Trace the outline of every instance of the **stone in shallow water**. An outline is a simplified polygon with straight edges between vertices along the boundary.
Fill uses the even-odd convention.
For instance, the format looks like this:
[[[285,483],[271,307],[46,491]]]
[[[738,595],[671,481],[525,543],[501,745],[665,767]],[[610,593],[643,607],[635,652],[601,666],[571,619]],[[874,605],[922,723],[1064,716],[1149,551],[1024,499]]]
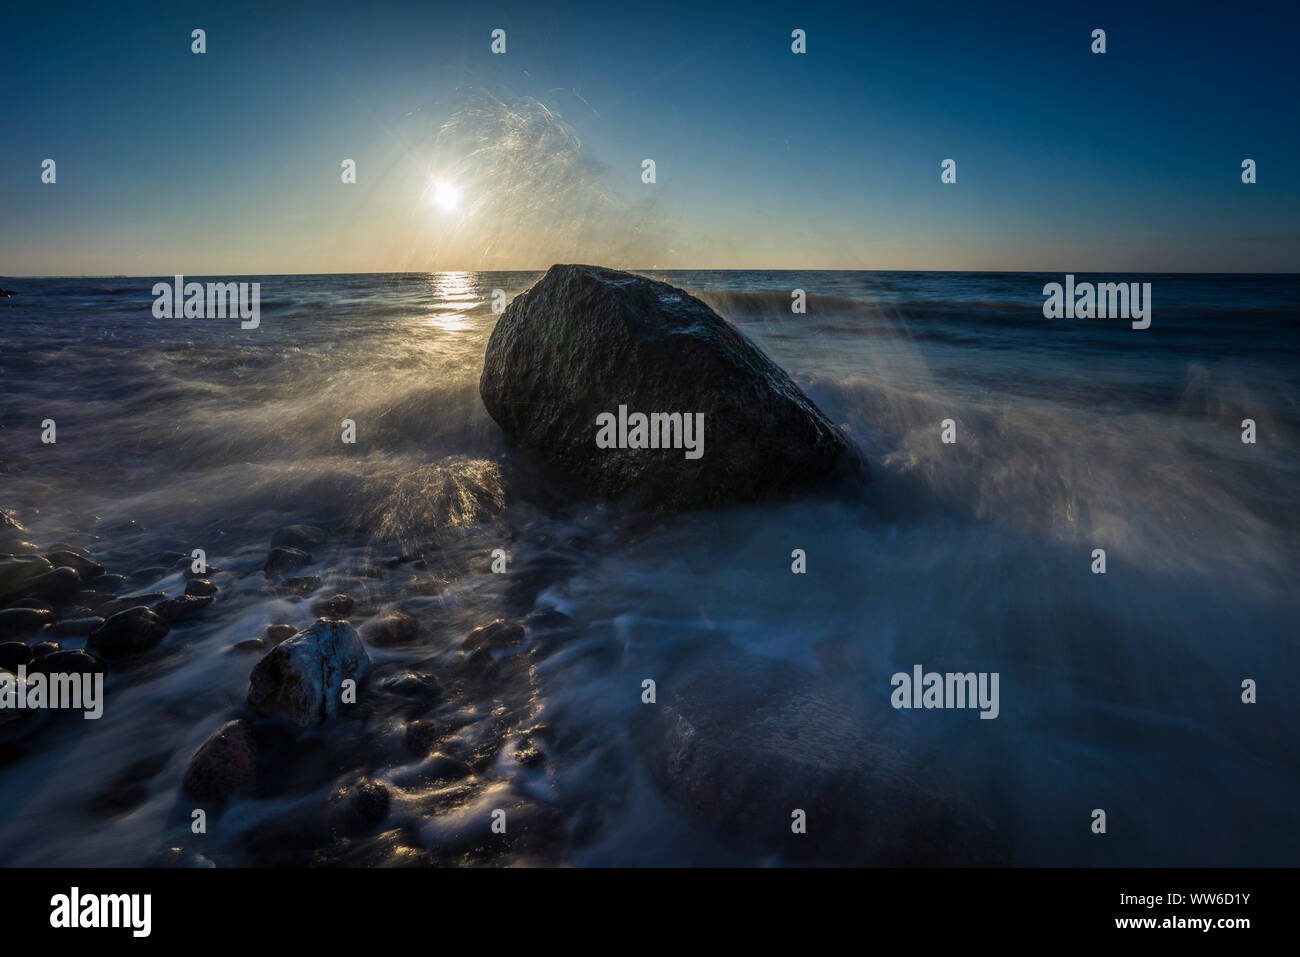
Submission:
[[[254,710],[266,715],[282,715],[301,727],[318,724],[338,714],[341,706],[343,680],[359,679],[370,669],[370,658],[354,628],[345,622],[321,619],[309,628],[278,645],[257,663],[251,674],[248,703]]]
[[[380,618],[372,620],[365,625],[362,632],[367,642],[378,647],[403,643],[415,639],[418,635],[419,629],[418,622],[411,616],[399,610],[395,610]]]
[[[176,624],[194,615],[212,604],[216,600],[211,596],[203,596],[185,595],[175,598],[166,599],[153,606],[155,611],[171,624]]]
[[[519,646],[524,641],[525,633],[523,625],[517,621],[498,619],[486,625],[474,629],[464,641],[465,650],[475,650],[481,648],[488,651],[509,649]]]
[[[143,606],[136,606],[112,615],[99,628],[92,632],[87,640],[87,648],[110,660],[141,653],[157,646],[170,631],[170,626],[166,620],[150,608]]]
[[[104,624],[105,619],[97,616],[81,617],[61,620],[50,626],[49,634],[54,637],[77,637],[88,635]]]
[[[36,598],[58,605],[68,602],[82,589],[81,578],[73,568],[59,567],[23,581],[10,593],[10,597]]]
[[[298,570],[309,566],[313,560],[310,554],[300,549],[289,547],[276,547],[271,550],[263,567],[264,574],[269,578],[281,577],[285,572]]]
[[[257,749],[249,721],[237,718],[222,726],[194,754],[185,774],[182,785],[184,792],[195,800],[223,804],[241,794],[252,793],[256,782]]]
[[[885,707],[886,690],[879,691],[880,705],[864,701],[860,687],[837,683],[785,663],[727,650],[706,652],[692,664],[689,678],[675,682],[671,695],[652,710],[649,722],[656,730],[648,748],[653,776],[673,802],[689,809],[721,839],[761,860],[772,854],[787,862],[860,865],[937,865],[1006,863],[992,823],[974,807],[957,782],[898,743],[897,713]],[[792,832],[792,811],[804,810],[808,824],[806,834]]]
[[[39,631],[48,625],[53,623],[55,619],[53,612],[31,608],[11,608],[0,611],[0,639],[4,639],[29,636]]]
[[[773,361],[709,307],[680,289],[643,277],[594,266],[556,264],[533,287],[510,302],[491,335],[480,383],[482,401],[510,444],[528,453],[578,496],[626,500],[654,510],[675,511],[791,497],[840,478],[866,479],[866,463],[851,441]],[[687,459],[679,434],[664,448],[662,420],[654,431],[654,445],[637,447],[635,435],[613,448],[597,447],[597,419],[622,407],[628,414],[674,413],[704,416],[702,456]]]

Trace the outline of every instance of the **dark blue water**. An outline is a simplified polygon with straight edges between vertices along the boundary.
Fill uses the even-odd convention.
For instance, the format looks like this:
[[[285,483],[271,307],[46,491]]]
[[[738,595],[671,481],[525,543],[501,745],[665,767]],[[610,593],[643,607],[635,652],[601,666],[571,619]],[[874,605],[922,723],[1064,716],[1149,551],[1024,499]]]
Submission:
[[[655,786],[655,760],[636,735],[644,676],[669,689],[686,683],[700,648],[720,644],[800,670],[881,712],[869,731],[901,756],[939,770],[994,824],[1005,859],[1026,864],[1300,864],[1300,757],[1297,688],[1300,282],[1295,276],[1076,276],[1076,281],[1151,281],[1152,326],[1135,331],[1126,320],[1043,318],[1043,286],[1064,276],[1025,274],[688,271],[652,274],[695,293],[746,332],[864,447],[875,479],[861,501],[811,501],[679,517],[628,537],[601,506],[551,511],[510,487],[500,436],[476,395],[495,288],[516,295],[536,273],[261,277],[261,327],[242,331],[237,320],[153,319],[152,278],[0,279],[16,296],[0,303],[0,505],[14,510],[38,542],[83,541],[110,570],[126,570],[160,549],[202,547],[227,573],[217,613],[183,630],[165,662],[110,682],[104,720],[54,727],[2,772],[0,862],[138,864],[173,846],[186,862],[259,863],[257,837],[284,817],[303,833],[335,787],[359,772],[387,784],[395,796],[381,836],[360,843],[354,863],[396,863],[445,845],[488,809],[511,801],[569,824],[564,841],[519,859],[588,863],[756,863],[770,859],[718,839]],[[509,597],[487,567],[492,548],[509,548],[518,573],[550,569],[536,602],[573,616],[578,635],[540,661],[495,717],[490,701],[468,709],[465,735],[488,741],[507,723],[501,759],[451,788],[422,779],[418,762],[393,745],[410,713],[382,709],[333,733],[334,779],[284,787],[233,807],[200,850],[177,818],[178,784],[192,749],[240,708],[251,663],[224,650],[275,620],[310,621],[302,602],[269,593],[256,576],[274,528],[297,519],[330,527],[338,546],[319,558],[324,592],[366,590],[370,611],[403,606],[428,625],[419,647],[375,652],[384,668],[437,667],[470,628],[502,614]],[[937,671],[998,671],[1001,715],[888,709],[890,675],[918,663]],[[386,571],[361,586],[348,569],[433,539],[442,548],[428,572]],[[93,800],[139,758],[157,754],[137,803],[107,816]],[[509,736],[540,722],[553,735],[543,770],[510,761]],[[719,675],[717,708],[745,708],[744,694]],[[1108,835],[1089,832],[1093,808],[1107,810]],[[339,443],[343,418],[358,423],[357,445]],[[807,551],[808,574],[790,573],[793,548]],[[1093,548],[1107,550],[1107,574],[1091,574]],[[44,419],[57,420],[57,445],[40,443]],[[1241,703],[1245,678],[1259,682],[1258,704]],[[791,313],[791,290],[807,292],[807,314]],[[1243,445],[1241,420],[1250,418],[1259,441]],[[943,420],[954,422],[956,444],[940,441]]]

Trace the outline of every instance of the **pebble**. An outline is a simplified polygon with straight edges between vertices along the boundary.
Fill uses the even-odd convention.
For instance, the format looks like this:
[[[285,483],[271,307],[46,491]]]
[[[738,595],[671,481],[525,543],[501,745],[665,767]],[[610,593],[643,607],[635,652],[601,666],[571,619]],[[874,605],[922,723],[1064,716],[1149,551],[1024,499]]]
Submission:
[[[182,788],[186,794],[197,801],[222,805],[238,795],[253,792],[256,782],[257,748],[250,724],[246,719],[236,719],[225,724],[203,743],[193,756],[183,778]]]
[[[82,580],[88,581],[104,574],[105,570],[103,565],[75,551],[49,551],[44,557],[55,567],[66,567],[75,570]]]
[[[140,653],[156,647],[170,631],[169,623],[153,610],[142,606],[136,606],[117,613],[108,618],[98,629],[91,633],[87,641],[87,648],[100,654],[105,658],[112,660]]]
[[[394,610],[381,618],[372,620],[362,628],[362,634],[367,642],[379,647],[407,642],[417,637],[419,629],[418,622],[410,615],[399,610]]]
[[[103,625],[105,619],[97,616],[74,618],[61,620],[50,626],[48,633],[54,637],[78,637],[88,635]]]
[[[285,571],[295,571],[309,566],[313,560],[310,554],[297,548],[284,546],[273,548],[269,554],[263,566],[264,575],[269,578],[280,577]]]
[[[29,665],[33,659],[32,649],[24,642],[18,641],[5,641],[0,643],[0,668],[16,673],[20,666]]]
[[[213,603],[215,599],[210,596],[187,595],[163,600],[153,606],[154,611],[172,624],[178,623],[192,616]]]
[[[195,578],[188,581],[185,588],[185,595],[190,596],[212,596],[218,593],[218,587],[209,580],[202,578]]]
[[[53,611],[30,608],[8,608],[0,612],[0,639],[19,637],[33,634],[53,622],[55,618]]]
[[[140,594],[111,599],[106,602],[91,606],[96,614],[101,617],[109,618],[123,611],[139,606],[150,606],[166,598],[166,592],[155,592],[154,593]]]
[[[312,604],[312,612],[319,617],[333,618],[337,619],[346,617],[352,612],[355,602],[350,596],[343,594],[337,594],[318,600]]]
[[[502,650],[519,646],[524,641],[525,629],[521,623],[513,620],[497,619],[489,624],[473,630],[463,643],[466,649]]]

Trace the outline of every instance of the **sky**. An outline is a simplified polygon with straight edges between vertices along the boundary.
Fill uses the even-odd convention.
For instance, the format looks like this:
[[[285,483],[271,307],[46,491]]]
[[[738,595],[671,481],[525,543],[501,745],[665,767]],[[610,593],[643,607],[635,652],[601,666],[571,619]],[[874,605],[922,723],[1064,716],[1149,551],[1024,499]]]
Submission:
[[[0,74],[0,275],[207,275],[541,268],[573,260],[630,268],[988,269],[1093,272],[1294,272],[1300,260],[1300,67],[1300,6],[1289,4],[1015,3],[609,3],[304,2],[10,5]],[[1256,160],[1257,183],[1241,183],[1243,159]],[[193,29],[206,30],[206,53],[191,52]],[[805,30],[807,53],[792,53],[792,30]],[[943,160],[956,160],[956,183],[941,183]],[[1106,53],[1091,53],[1095,28],[1106,30]],[[505,30],[505,54],[491,52],[494,29]],[[55,183],[42,183],[43,160],[55,159]],[[355,161],[356,183],[343,183],[343,161]],[[643,182],[643,160],[654,159],[655,183]]]

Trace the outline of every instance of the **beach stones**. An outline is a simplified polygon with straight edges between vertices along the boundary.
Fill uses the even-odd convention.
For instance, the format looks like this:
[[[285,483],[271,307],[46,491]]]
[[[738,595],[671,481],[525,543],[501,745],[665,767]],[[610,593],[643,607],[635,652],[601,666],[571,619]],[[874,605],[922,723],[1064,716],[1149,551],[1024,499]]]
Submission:
[[[364,625],[362,632],[367,642],[380,647],[404,643],[417,637],[419,629],[418,622],[410,615],[399,610],[395,610],[380,618],[374,619]]]
[[[844,476],[867,476],[866,463],[844,432],[830,421],[779,366],[705,304],[675,287],[643,277],[594,266],[557,265],[505,309],[490,338],[480,383],[481,399],[508,442],[548,468],[558,482],[581,496],[624,500],[655,510],[674,511],[790,497]],[[686,434],[699,421],[703,434]]]
[[[344,594],[336,594],[315,601],[312,606],[313,615],[328,618],[344,618],[351,614],[355,604],[354,599]]]
[[[16,673],[19,667],[29,665],[33,659],[32,649],[23,641],[5,641],[0,643],[0,668]]]
[[[0,611],[0,639],[29,636],[55,621],[55,617],[52,611],[30,608],[10,608]]]
[[[252,791],[256,781],[257,748],[249,721],[242,719],[236,719],[225,724],[203,743],[193,756],[183,778],[182,787],[186,794],[197,801],[223,804],[235,797]]]
[[[267,558],[263,568],[264,575],[269,578],[281,577],[285,572],[297,570],[306,567],[312,563],[312,558],[308,553],[296,548],[285,546],[280,546],[272,549]]]
[[[201,611],[212,604],[216,600],[211,596],[186,595],[162,600],[153,606],[155,612],[171,624],[176,624]]]
[[[56,605],[67,603],[82,590],[82,582],[78,573],[70,567],[57,567],[42,574],[27,579],[17,586],[13,594],[50,602]]]
[[[487,625],[475,628],[465,640],[464,647],[467,651],[482,649],[489,651],[513,648],[523,643],[525,636],[525,630],[522,624],[516,621],[508,621],[504,619],[497,619]]]
[[[77,552],[69,550],[47,552],[45,557],[55,567],[66,567],[75,570],[81,579],[87,582],[104,574],[105,570],[103,565]]]
[[[62,619],[49,627],[49,634],[55,638],[66,637],[77,637],[90,634],[104,623],[105,618],[94,616]]]
[[[320,619],[309,628],[279,644],[260,660],[252,671],[247,701],[250,707],[264,715],[281,715],[302,727],[318,724],[336,715],[341,701],[343,680],[361,678],[369,669],[371,662],[358,634],[352,626],[342,621]]]
[[[97,629],[90,634],[87,640],[87,648],[104,658],[113,660],[144,652],[156,647],[171,630],[167,621],[153,610],[144,606],[135,606],[112,615]]]
[[[185,588],[185,595],[190,596],[215,596],[219,590],[217,586],[208,579],[199,578],[195,578],[188,581]]]

